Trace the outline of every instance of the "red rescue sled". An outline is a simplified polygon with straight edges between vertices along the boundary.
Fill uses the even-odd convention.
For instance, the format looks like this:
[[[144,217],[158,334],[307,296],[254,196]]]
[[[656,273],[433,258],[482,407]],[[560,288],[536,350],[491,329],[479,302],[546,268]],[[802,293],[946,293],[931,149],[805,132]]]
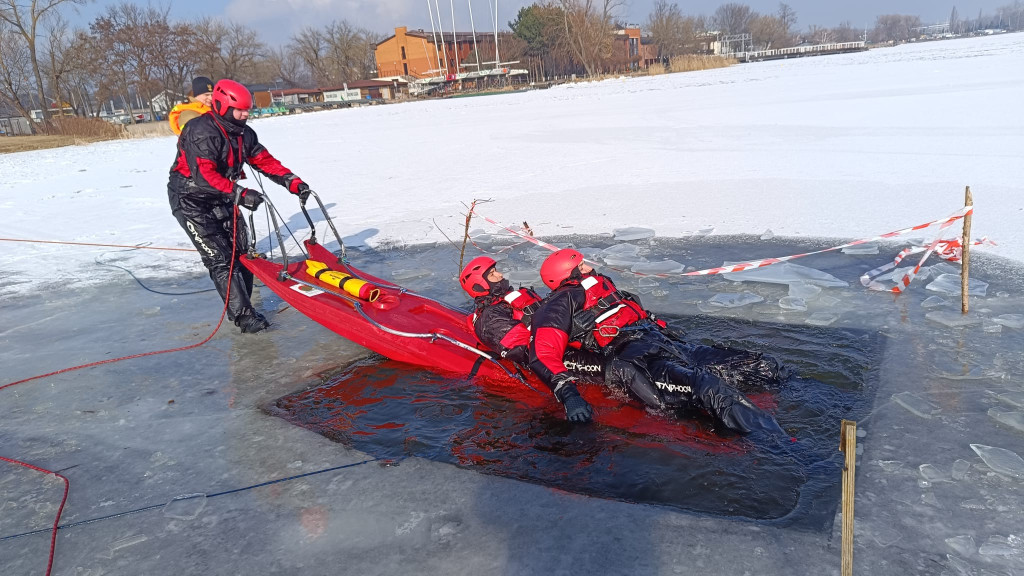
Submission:
[[[415,365],[436,372],[471,378],[489,391],[527,404],[531,408],[562,414],[562,409],[546,386],[530,372],[491,353],[478,341],[467,320],[469,312],[408,290],[386,280],[364,273],[347,262],[343,244],[320,199],[313,193],[341,248],[340,254],[333,253],[317,242],[314,224],[303,204],[302,209],[313,233],[304,243],[307,259],[326,264],[331,270],[374,285],[379,292],[373,301],[359,298],[310,274],[305,260],[290,261],[285,253],[281,262],[272,261],[257,253],[253,245],[240,261],[272,291],[301,313],[341,336],[390,359]],[[694,423],[650,412],[628,399],[609,397],[605,389],[597,385],[583,385],[580,393],[594,406],[596,422],[631,432],[687,441],[715,451],[740,451],[741,447],[730,438],[721,436]],[[268,200],[268,209],[275,228],[279,247],[284,245],[273,206]],[[773,397],[767,396],[750,398],[767,409],[772,409]]]

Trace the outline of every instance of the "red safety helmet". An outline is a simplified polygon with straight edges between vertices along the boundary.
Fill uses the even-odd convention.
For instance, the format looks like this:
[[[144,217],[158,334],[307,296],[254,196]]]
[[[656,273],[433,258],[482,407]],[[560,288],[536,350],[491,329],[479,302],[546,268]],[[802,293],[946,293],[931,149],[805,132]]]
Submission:
[[[486,277],[489,270],[495,266],[496,262],[494,259],[487,256],[479,256],[468,263],[459,276],[460,283],[464,290],[473,297],[486,296],[490,291],[490,284]]]
[[[582,253],[576,250],[567,248],[556,251],[546,258],[541,267],[540,274],[542,281],[552,290],[556,289],[565,279],[569,278],[575,268],[577,268],[584,261]]]
[[[215,84],[213,91],[212,100],[214,112],[222,116],[226,116],[230,108],[234,108],[240,110],[250,110],[252,106],[252,97],[248,89],[238,82],[228,79],[222,79]]]

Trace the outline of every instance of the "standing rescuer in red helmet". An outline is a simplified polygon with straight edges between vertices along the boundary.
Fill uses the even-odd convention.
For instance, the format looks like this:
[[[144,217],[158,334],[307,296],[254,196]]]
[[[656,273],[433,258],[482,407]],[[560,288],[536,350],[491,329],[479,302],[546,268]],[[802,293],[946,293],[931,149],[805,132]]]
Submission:
[[[530,324],[533,314],[540,304],[541,298],[530,288],[513,289],[509,282],[497,269],[495,260],[487,256],[481,256],[470,261],[459,275],[460,284],[467,293],[474,298],[475,310],[471,318],[475,333],[480,341],[500,356],[511,360],[524,366],[528,366],[529,356]],[[570,351],[564,362],[571,374],[602,379],[603,365],[600,357],[594,354]]]
[[[212,111],[191,120],[184,126],[178,140],[178,152],[170,172],[168,194],[172,212],[199,252],[203,262],[222,298],[226,300],[230,285],[230,299],[227,303],[227,315],[243,333],[259,332],[269,326],[269,322],[252,307],[250,300],[254,277],[237,259],[246,249],[247,229],[243,218],[233,218],[236,195],[238,204],[254,211],[263,201],[262,194],[237,183],[243,176],[242,167],[248,164],[305,201],[309,194],[309,186],[279,162],[259,143],[256,133],[246,124],[252,104],[251,94],[242,84],[225,78],[213,86]],[[235,249],[235,259],[232,266],[233,245]]]
[[[565,367],[563,359],[567,349],[580,348],[603,354],[606,358],[605,383],[622,388],[649,406],[660,408],[699,408],[705,410],[727,428],[744,434],[756,431],[782,435],[783,431],[771,415],[757,407],[723,379],[734,377],[779,381],[779,365],[772,359],[750,352],[687,343],[668,331],[664,323],[653,318],[631,294],[618,290],[610,279],[593,271],[577,250],[562,249],[549,256],[541,267],[541,279],[553,291],[533,315],[530,366],[562,402],[570,421],[587,423],[592,417],[592,409],[576,389],[577,380]]]

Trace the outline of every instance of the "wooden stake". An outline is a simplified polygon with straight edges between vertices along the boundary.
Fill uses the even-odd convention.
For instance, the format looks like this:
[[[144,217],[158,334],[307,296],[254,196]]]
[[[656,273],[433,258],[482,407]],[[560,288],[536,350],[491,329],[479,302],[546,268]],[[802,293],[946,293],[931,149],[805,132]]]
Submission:
[[[969,308],[968,300],[969,286],[969,251],[971,239],[971,226],[972,212],[965,216],[964,220],[962,242],[962,259],[961,282],[961,296],[962,314],[967,315]],[[973,199],[969,185],[967,186],[965,192],[965,206],[973,206]]]
[[[845,453],[845,464],[842,476],[842,537],[841,576],[852,576],[853,572],[854,507],[854,490],[856,451],[856,422],[843,419],[841,423],[840,450]]]
[[[473,213],[478,200],[474,199],[471,204],[466,215],[464,233],[464,235],[460,251],[460,255],[458,273],[463,269],[466,245],[469,239],[469,229]]]

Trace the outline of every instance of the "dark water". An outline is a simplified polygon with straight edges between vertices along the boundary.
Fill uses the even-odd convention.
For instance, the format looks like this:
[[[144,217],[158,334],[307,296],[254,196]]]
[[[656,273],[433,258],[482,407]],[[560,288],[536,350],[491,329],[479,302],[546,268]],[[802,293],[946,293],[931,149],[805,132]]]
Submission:
[[[323,385],[278,399],[268,411],[375,457],[390,458],[417,456],[482,472],[532,482],[564,491],[633,502],[669,506],[697,513],[775,523],[817,531],[830,529],[839,499],[840,472],[835,458],[840,419],[856,419],[870,409],[873,378],[871,368],[880,354],[879,339],[855,330],[793,328],[782,325],[693,317],[673,318],[671,324],[692,338],[708,341],[740,340],[771,351],[784,362],[816,377],[796,376],[777,390],[744,390],[770,396],[781,424],[798,441],[764,445],[732,435],[722,435],[717,445],[628,432],[608,426],[570,426],[561,414],[539,411],[510,396],[487,391],[470,381],[424,371],[377,357],[359,362],[327,378]],[[686,414],[707,429],[715,425],[703,414]]]

